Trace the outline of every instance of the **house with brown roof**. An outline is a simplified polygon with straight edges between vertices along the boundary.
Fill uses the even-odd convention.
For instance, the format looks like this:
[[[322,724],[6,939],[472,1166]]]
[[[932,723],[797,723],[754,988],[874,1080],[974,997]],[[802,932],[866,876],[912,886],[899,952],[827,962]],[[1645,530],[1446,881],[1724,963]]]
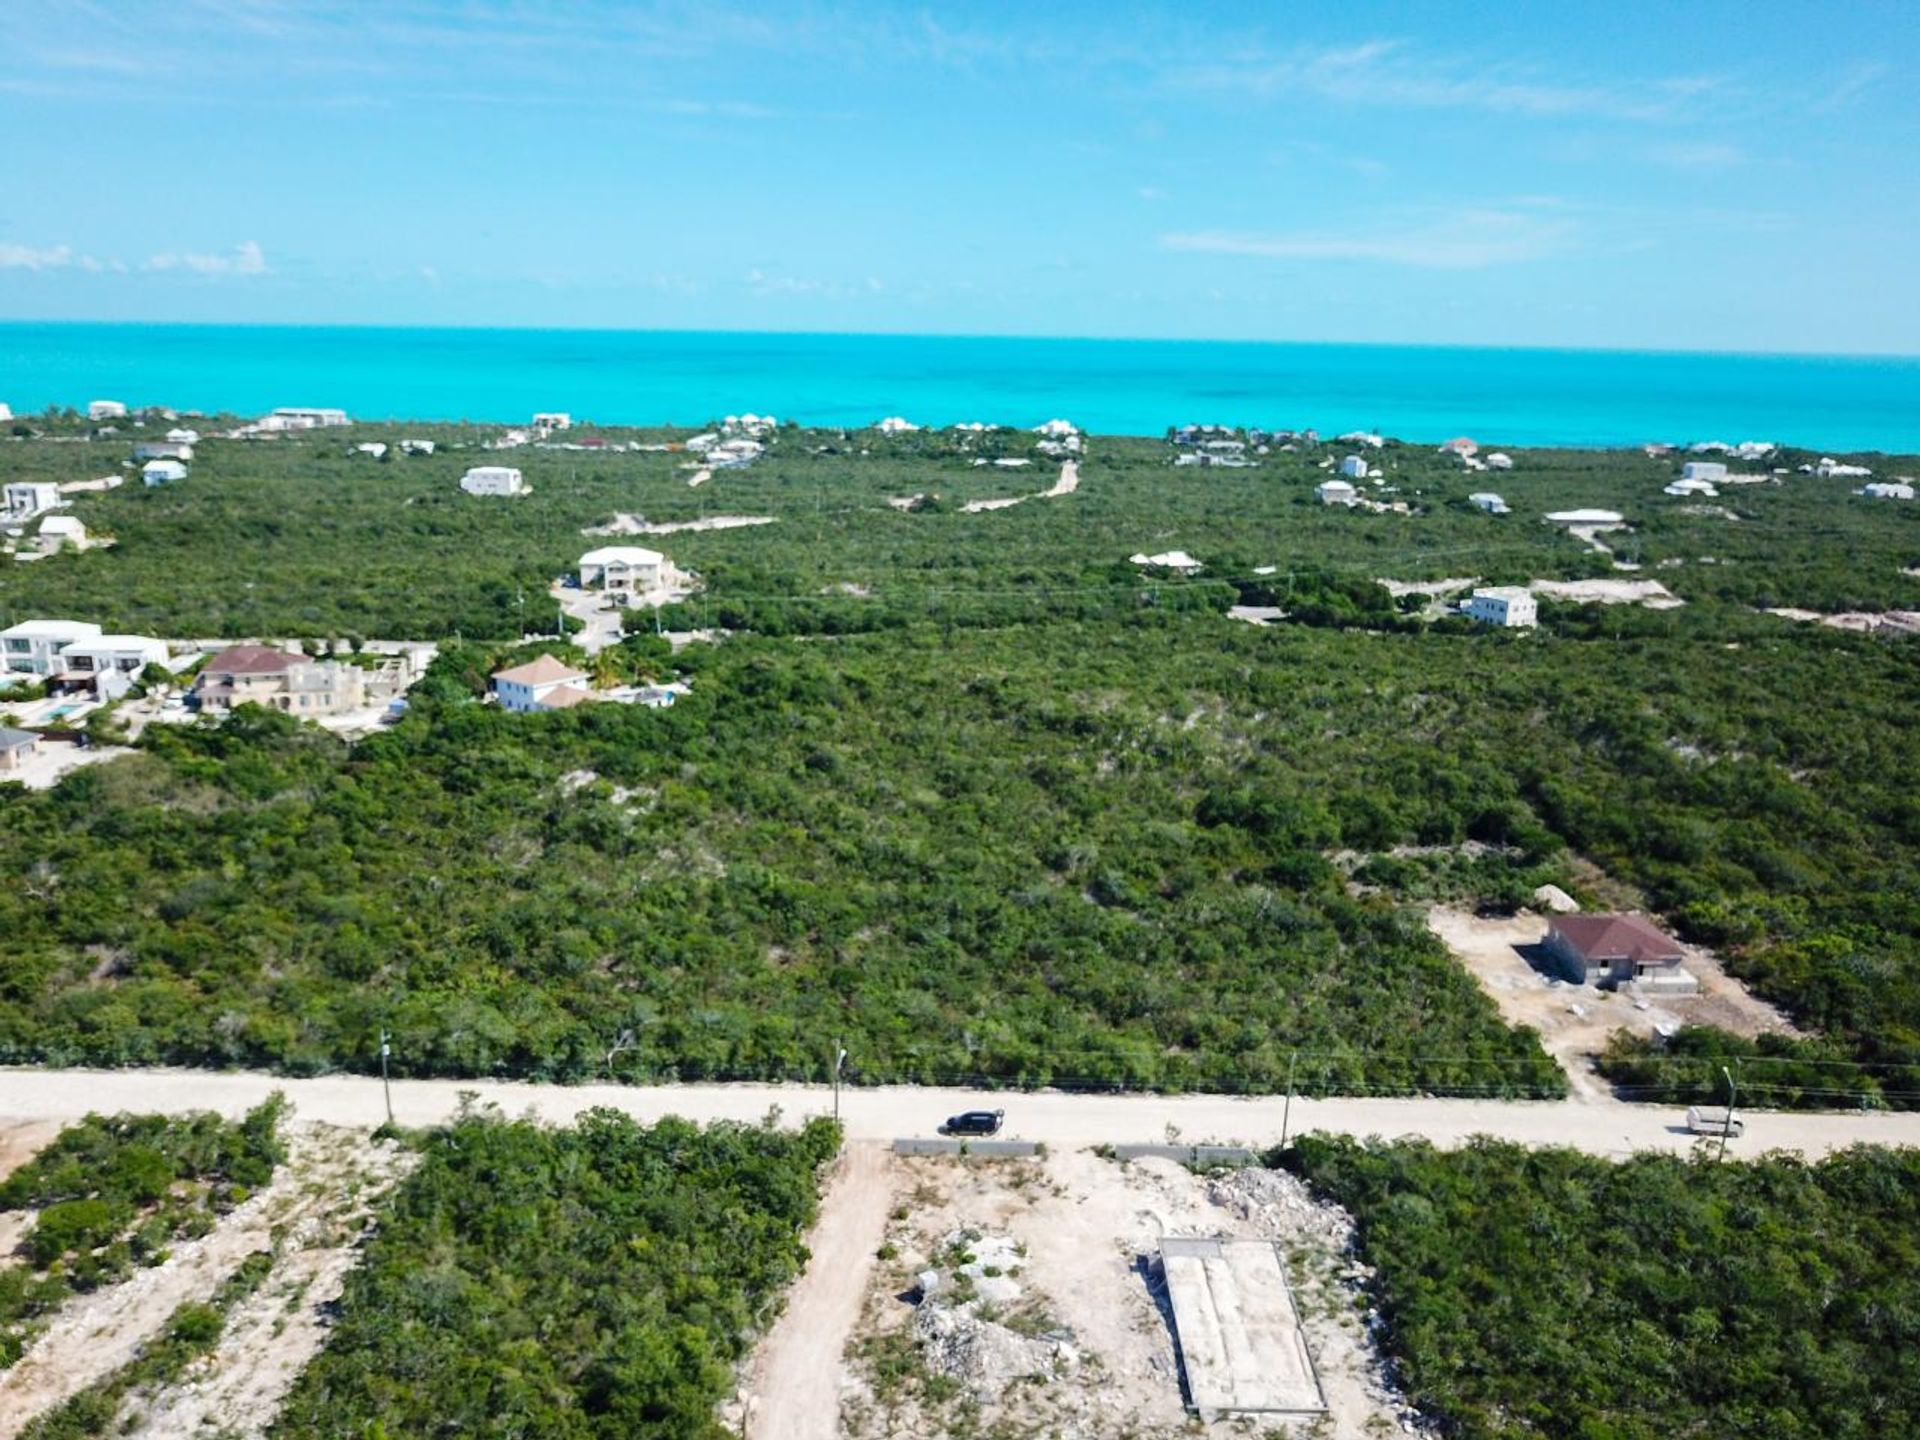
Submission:
[[[246,644],[232,647],[213,656],[201,670],[191,696],[204,713],[224,713],[239,705],[253,703],[308,719],[361,708],[384,697],[370,692],[368,672],[348,663],[314,659],[271,646]]]
[[[493,695],[502,708],[518,713],[542,712],[570,707],[593,698],[588,675],[546,653],[532,661],[497,672],[490,677]]]
[[[1671,993],[1692,993],[1698,989],[1697,979],[1684,968],[1685,948],[1642,914],[1562,914],[1551,920],[1544,946],[1569,984],[1591,983],[1610,989],[1632,984]]]

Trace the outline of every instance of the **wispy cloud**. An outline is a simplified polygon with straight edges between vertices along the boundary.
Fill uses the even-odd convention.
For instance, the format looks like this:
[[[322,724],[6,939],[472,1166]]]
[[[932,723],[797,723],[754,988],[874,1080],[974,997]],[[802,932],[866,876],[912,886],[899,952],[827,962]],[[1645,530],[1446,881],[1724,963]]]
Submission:
[[[1375,39],[1345,46],[1296,48],[1239,55],[1232,61],[1174,67],[1165,74],[1166,83],[1176,88],[1242,93],[1273,97],[1298,96],[1364,104],[1427,108],[1465,108],[1538,117],[1595,116],[1641,120],[1668,118],[1722,85],[1712,76],[1676,75],[1630,86],[1571,83],[1510,60],[1478,61],[1423,52],[1398,39]]]
[[[1722,142],[1694,141],[1655,145],[1648,149],[1648,156],[1657,163],[1676,169],[1707,170],[1734,168],[1748,163],[1750,157],[1738,146]]]
[[[22,269],[32,271],[54,270],[68,267],[76,263],[76,258],[70,246],[63,245],[41,248],[12,243],[0,243],[0,269]]]
[[[1891,72],[1892,67],[1885,61],[1861,61],[1848,68],[1832,86],[1816,99],[1812,108],[1819,111],[1832,111],[1844,108],[1855,102],[1859,97]]]
[[[163,253],[152,256],[141,268],[155,272],[184,271],[205,276],[256,276],[270,273],[263,251],[257,242],[249,240],[237,245],[230,253]]]
[[[1567,250],[1578,230],[1571,219],[1520,206],[1460,210],[1415,218],[1395,226],[1354,230],[1310,230],[1258,232],[1216,230],[1172,233],[1159,237],[1161,248],[1172,251],[1286,260],[1357,262],[1430,269],[1471,270],[1538,260]]]

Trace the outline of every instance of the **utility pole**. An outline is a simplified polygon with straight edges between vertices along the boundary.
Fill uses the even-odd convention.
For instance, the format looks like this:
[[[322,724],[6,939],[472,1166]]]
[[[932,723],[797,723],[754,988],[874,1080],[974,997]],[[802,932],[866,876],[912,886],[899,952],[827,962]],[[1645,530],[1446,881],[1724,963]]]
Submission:
[[[1718,1155],[1717,1159],[1724,1160],[1728,1141],[1734,1119],[1734,1112],[1737,1095],[1737,1086],[1732,1073],[1726,1066],[1721,1066],[1729,1088],[1728,1105],[1724,1120]]]
[[[386,1108],[387,1124],[391,1127],[394,1123],[389,1074],[390,1032],[384,1029],[380,1032],[380,1051],[381,1069]]]
[[[1290,1110],[1294,1092],[1295,1070],[1297,1051],[1290,1051],[1285,1104],[1283,1110],[1283,1124],[1280,1145],[1283,1151],[1287,1144],[1290,1128]]]
[[[833,1094],[833,1118],[837,1123],[840,1117],[840,1090],[841,1072],[848,1053],[841,1042],[836,1040],[836,1052],[832,1072]]]

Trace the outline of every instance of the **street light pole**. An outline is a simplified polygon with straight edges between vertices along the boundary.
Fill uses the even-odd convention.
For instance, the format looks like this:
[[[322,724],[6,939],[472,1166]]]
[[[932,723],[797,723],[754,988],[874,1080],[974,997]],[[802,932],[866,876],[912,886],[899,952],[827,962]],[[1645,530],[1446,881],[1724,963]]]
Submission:
[[[1718,1156],[1718,1159],[1724,1159],[1734,1117],[1735,1106],[1737,1098],[1737,1085],[1730,1070],[1723,1064],[1722,1071],[1729,1086],[1728,1105],[1724,1121]]]
[[[1290,1128],[1290,1112],[1294,1089],[1295,1066],[1297,1059],[1297,1051],[1290,1051],[1286,1097],[1283,1112],[1283,1123],[1280,1146],[1283,1151],[1286,1147]]]
[[[836,1041],[836,1054],[832,1072],[833,1092],[833,1119],[838,1122],[840,1115],[840,1089],[841,1071],[848,1053],[841,1042]]]
[[[390,1032],[384,1029],[380,1033],[380,1054],[383,1089],[385,1097],[387,1124],[391,1127],[394,1123],[389,1076]]]

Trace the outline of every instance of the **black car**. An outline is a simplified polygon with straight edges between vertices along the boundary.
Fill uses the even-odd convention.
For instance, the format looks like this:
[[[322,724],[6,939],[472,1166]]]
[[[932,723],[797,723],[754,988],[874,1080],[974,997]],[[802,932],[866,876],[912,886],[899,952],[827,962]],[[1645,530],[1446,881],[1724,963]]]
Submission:
[[[1003,1122],[1004,1110],[976,1110],[961,1113],[950,1117],[939,1128],[942,1135],[963,1136],[992,1136],[999,1131]]]

